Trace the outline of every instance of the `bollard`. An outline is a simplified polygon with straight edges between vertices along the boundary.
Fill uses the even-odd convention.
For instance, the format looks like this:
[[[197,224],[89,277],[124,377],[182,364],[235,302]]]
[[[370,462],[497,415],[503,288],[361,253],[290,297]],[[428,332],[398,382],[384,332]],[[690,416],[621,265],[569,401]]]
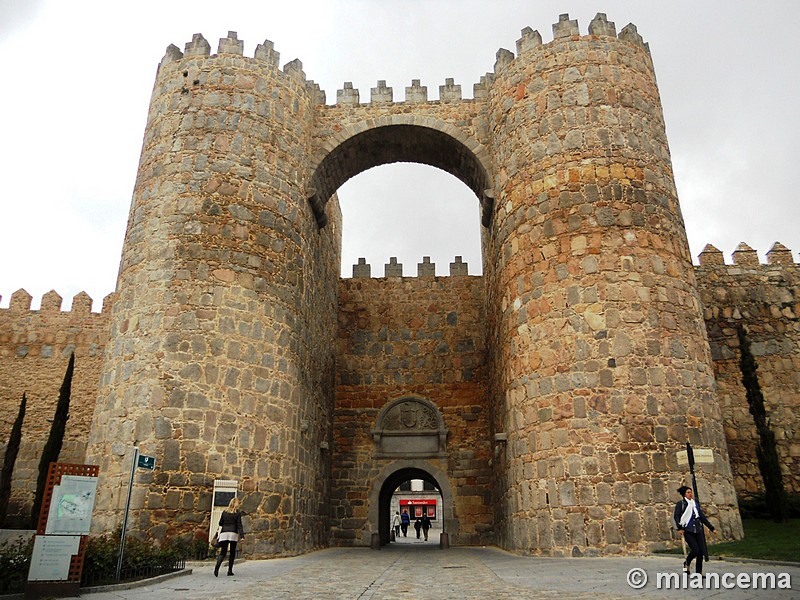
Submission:
[[[371,535],[371,541],[370,548],[376,550],[381,550],[380,535],[378,532],[373,532]]]
[[[442,549],[448,549],[449,547],[449,534],[445,532],[440,533],[439,548]]]

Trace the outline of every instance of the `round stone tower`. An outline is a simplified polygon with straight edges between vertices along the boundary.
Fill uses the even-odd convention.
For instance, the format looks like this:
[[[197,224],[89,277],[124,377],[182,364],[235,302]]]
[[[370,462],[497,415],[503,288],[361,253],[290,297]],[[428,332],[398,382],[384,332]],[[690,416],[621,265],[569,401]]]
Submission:
[[[177,534],[199,538],[208,532],[213,480],[236,480],[249,521],[248,554],[271,555],[298,553],[326,544],[330,461],[327,450],[331,435],[336,289],[340,261],[341,221],[336,201],[327,206],[328,227],[319,230],[301,182],[313,121],[314,104],[325,102],[317,86],[307,81],[298,60],[280,69],[271,41],[258,46],[254,58],[245,58],[235,32],[230,32],[213,55],[204,37],[196,34],[183,53],[171,45],[160,65],[154,87],[126,235],[111,322],[111,331],[87,458],[101,468],[94,527],[104,532],[119,524],[126,497],[134,444],[156,459],[156,471],[136,474],[131,507],[131,529],[159,540]]]
[[[687,445],[712,449],[715,460],[699,477],[700,499],[728,537],[741,537],[741,528],[714,384],[711,358],[673,176],[662,111],[650,52],[632,24],[616,35],[616,26],[599,13],[584,37],[566,14],[553,27],[554,41],[543,45],[538,31],[524,30],[516,54],[500,50],[490,97],[490,127],[495,168],[495,205],[491,226],[484,232],[484,271],[487,278],[496,450],[496,525],[501,546],[524,552],[565,555],[647,551],[675,539],[670,518],[679,484],[689,481],[688,468],[677,463],[676,453]]]

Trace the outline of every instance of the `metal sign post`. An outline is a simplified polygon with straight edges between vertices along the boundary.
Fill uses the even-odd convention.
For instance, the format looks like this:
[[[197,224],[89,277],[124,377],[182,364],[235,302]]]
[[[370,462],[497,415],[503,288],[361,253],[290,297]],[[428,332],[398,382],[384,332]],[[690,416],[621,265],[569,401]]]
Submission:
[[[128,513],[131,501],[133,482],[135,473],[138,463],[139,455],[139,451],[138,447],[134,447],[134,456],[132,462],[128,491],[121,533],[120,546],[115,581],[118,584],[120,580],[124,552],[126,531],[127,529]]]
[[[697,485],[694,468],[695,463],[695,459],[693,450],[689,442],[687,442],[686,447],[687,457],[691,475],[693,492],[695,501],[699,504],[699,500],[697,490]]]
[[[686,445],[687,449],[687,455],[691,476],[694,499],[699,509],[700,503],[697,488],[696,478],[694,469],[695,461],[694,452],[688,440]],[[706,549],[704,555],[705,560],[708,561],[709,559],[705,537],[705,526],[700,522],[700,532],[703,542],[703,547]]]

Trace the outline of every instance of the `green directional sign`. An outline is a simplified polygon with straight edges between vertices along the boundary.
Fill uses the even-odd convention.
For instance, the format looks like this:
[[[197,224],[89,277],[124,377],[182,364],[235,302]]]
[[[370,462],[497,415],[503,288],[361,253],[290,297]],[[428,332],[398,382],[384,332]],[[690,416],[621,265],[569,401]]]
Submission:
[[[154,470],[155,464],[155,457],[146,455],[138,455],[138,462],[137,467],[150,470]]]

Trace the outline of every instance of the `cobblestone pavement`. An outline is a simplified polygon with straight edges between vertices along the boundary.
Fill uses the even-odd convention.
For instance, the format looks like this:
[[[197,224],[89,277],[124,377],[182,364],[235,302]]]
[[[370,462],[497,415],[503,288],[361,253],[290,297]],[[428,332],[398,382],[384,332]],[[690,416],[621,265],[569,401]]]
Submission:
[[[656,572],[679,572],[680,556],[606,558],[534,558],[517,556],[492,547],[453,548],[441,550],[433,539],[426,544],[409,538],[376,551],[365,548],[332,548],[290,558],[238,562],[234,568],[235,576],[226,578],[224,566],[218,578],[213,577],[213,563],[192,563],[192,573],[140,587],[82,594],[91,600],[148,599],[200,599],[224,597],[247,599],[426,599],[543,599],[606,600],[624,598],[722,598],[736,600],[753,598],[776,599],[800,599],[800,567],[720,561],[712,561],[705,571],[720,573],[787,573],[791,576],[792,590],[696,589],[656,589]],[[633,589],[627,584],[626,577],[632,568],[643,568],[651,579],[643,589]]]

